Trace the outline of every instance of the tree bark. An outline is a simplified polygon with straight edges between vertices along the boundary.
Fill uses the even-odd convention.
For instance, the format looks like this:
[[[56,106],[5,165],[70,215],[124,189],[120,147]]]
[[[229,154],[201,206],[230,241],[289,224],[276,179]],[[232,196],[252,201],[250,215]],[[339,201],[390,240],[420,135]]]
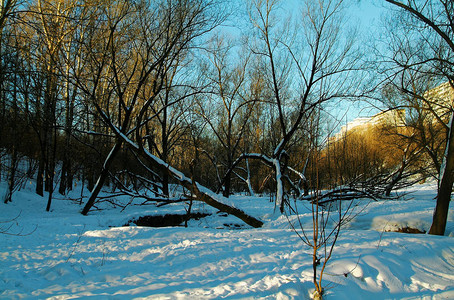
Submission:
[[[53,134],[53,143],[49,161],[50,161],[48,170],[46,183],[48,186],[48,200],[46,208],[46,211],[50,211],[54,189],[53,183],[54,183],[55,162],[57,146],[57,131],[55,122],[54,124],[54,131],[52,135],[51,134],[51,138]]]
[[[254,190],[252,186],[252,181],[251,174],[250,170],[249,161],[250,160],[246,159],[246,163],[247,177],[246,181],[248,188],[250,196],[255,196],[255,194]]]
[[[227,198],[228,198],[230,194],[231,182],[231,173],[228,173],[225,178],[224,183],[223,196]]]
[[[12,111],[11,129],[11,133],[10,137],[13,139],[11,141],[12,145],[10,171],[8,182],[8,190],[4,202],[5,204],[12,201],[12,195],[13,195],[16,183],[16,173],[18,165],[18,148],[21,138],[18,134],[19,134],[18,125],[18,108],[17,85],[18,77],[16,72],[13,81],[12,109]],[[16,62],[18,62],[18,53],[16,53]]]
[[[65,84],[66,84],[65,91],[66,108],[65,121],[65,143],[63,153],[63,158],[59,191],[60,194],[64,195],[67,191],[72,189],[72,182],[73,178],[72,171],[71,145],[72,127],[74,110],[74,106],[75,90],[72,96],[70,94],[69,79],[69,66],[67,66],[66,75],[67,78]]]
[[[446,227],[450,201],[453,188],[454,157],[454,112],[452,110],[447,139],[447,143],[440,173],[440,179],[436,205],[433,217],[433,221],[428,234],[440,235],[444,235]]]
[[[121,140],[117,140],[116,144],[114,146],[111,150],[104,163],[103,166],[102,170],[88,200],[81,213],[84,215],[87,215],[89,211],[94,204],[97,197],[109,174],[109,169],[116,155],[119,151],[120,150],[122,145],[122,141]]]
[[[13,146],[11,157],[11,165],[9,177],[8,182],[8,189],[7,194],[4,200],[4,203],[12,202],[12,196],[14,191],[15,185],[15,175],[17,167],[17,161],[18,159],[17,150],[15,146]]]
[[[407,165],[407,161],[405,156],[402,161],[402,163],[400,167],[396,172],[392,174],[391,178],[391,182],[386,186],[385,192],[385,196],[389,197],[392,191],[395,186],[402,178],[403,173]]]
[[[39,160],[38,166],[38,170],[36,182],[36,187],[35,191],[39,196],[43,196],[44,194],[44,170],[45,166],[44,157],[44,150],[42,149],[43,145],[41,145],[41,149],[40,150],[41,154]]]

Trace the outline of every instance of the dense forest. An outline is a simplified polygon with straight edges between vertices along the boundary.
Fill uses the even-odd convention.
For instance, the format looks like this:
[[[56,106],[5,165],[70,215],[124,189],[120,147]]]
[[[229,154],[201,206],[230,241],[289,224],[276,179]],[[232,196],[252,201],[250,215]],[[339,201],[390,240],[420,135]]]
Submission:
[[[391,190],[431,178],[438,180],[438,198],[430,234],[444,234],[452,190],[454,171],[454,3],[448,0],[426,1],[376,1],[388,8],[387,24],[375,41],[366,43],[348,22],[350,2],[339,0],[300,1],[297,9],[286,6],[284,1],[158,0],[119,1],[113,0],[6,0],[0,2],[0,180],[8,183],[8,191],[1,200],[6,204],[14,199],[14,192],[30,181],[36,182],[36,193],[46,198],[49,211],[56,193],[65,194],[78,183],[91,192],[89,199],[81,199],[82,213],[86,215],[98,199],[101,189],[109,190],[112,199],[119,195],[127,195],[162,204],[197,200],[234,215],[253,226],[260,227],[262,221],[222,202],[222,198],[238,192],[270,194],[281,213],[290,198],[310,200],[327,194],[332,200],[355,196],[392,197]],[[373,122],[339,132],[343,119],[329,112],[337,105],[349,105],[363,100],[382,109]],[[183,187],[184,195],[177,194],[175,186]]]

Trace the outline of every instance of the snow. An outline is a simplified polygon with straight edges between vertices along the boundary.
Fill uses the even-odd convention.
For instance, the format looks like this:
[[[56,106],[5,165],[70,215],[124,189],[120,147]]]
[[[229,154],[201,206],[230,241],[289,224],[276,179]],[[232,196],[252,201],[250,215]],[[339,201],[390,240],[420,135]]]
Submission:
[[[13,203],[1,204],[0,231],[8,231],[0,236],[0,299],[71,299],[78,298],[111,299],[309,299],[312,291],[312,264],[309,249],[289,227],[287,218],[273,212],[274,204],[268,197],[249,197],[237,195],[229,199],[236,206],[264,221],[265,225],[259,229],[253,229],[234,217],[216,213],[214,209],[202,203],[194,204],[193,211],[210,212],[211,216],[198,220],[190,220],[188,228],[180,227],[155,228],[135,226],[122,226],[138,216],[185,212],[184,205],[168,205],[163,207],[130,205],[124,210],[101,203],[102,210],[95,210],[83,217],[79,212],[82,208],[77,200],[80,190],[54,200],[52,212],[45,212],[46,199],[33,194],[33,186],[29,186],[13,194]],[[454,219],[450,213],[445,237],[422,234],[409,234],[386,231],[399,227],[411,226],[428,231],[435,203],[436,184],[417,185],[401,200],[371,202],[362,206],[357,217],[343,229],[322,281],[326,291],[325,299],[454,299]],[[310,227],[311,214],[303,204],[299,210],[302,223]],[[0,195],[5,192],[6,184],[0,183]]]

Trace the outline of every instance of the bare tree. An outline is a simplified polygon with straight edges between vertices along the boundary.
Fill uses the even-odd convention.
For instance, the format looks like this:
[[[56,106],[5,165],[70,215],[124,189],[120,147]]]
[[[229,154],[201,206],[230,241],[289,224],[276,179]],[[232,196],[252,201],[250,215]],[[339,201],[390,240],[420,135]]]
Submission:
[[[8,73],[7,66],[7,61],[6,57],[8,57],[7,52],[9,51],[5,51],[5,41],[9,39],[4,35],[4,28],[6,25],[9,18],[13,12],[17,2],[16,0],[9,0],[5,1],[1,1],[0,4],[0,99],[1,119],[0,121],[4,121],[6,110],[6,93],[5,89],[6,73]],[[0,161],[0,176],[1,174],[1,167],[2,165]],[[2,138],[0,135],[0,143],[2,142]]]
[[[46,210],[50,210],[54,188],[54,178],[57,156],[57,117],[58,103],[60,99],[61,79],[59,72],[63,47],[68,35],[73,32],[74,26],[72,19],[72,15],[75,10],[77,4],[60,1],[51,2],[44,0],[38,0],[36,6],[36,12],[39,22],[38,32],[42,46],[43,55],[40,62],[44,65],[42,69],[45,79],[45,86],[43,98],[43,103],[42,126],[40,134],[41,153],[40,166],[38,177],[37,189],[40,188],[43,176],[45,173],[45,190],[49,192]],[[42,194],[42,190],[38,190],[38,193]]]
[[[247,71],[249,56],[244,49],[238,50],[242,52],[241,59],[235,63],[232,53],[233,43],[221,37],[216,36],[213,41],[212,49],[207,49],[209,64],[207,68],[208,80],[212,90],[207,97],[198,101],[198,110],[211,129],[220,145],[221,153],[216,153],[216,162],[221,162],[225,170],[229,170],[232,166],[235,159],[244,143],[245,133],[247,129],[248,122],[257,100],[250,96],[247,91]],[[229,197],[231,190],[232,173],[227,173],[223,179],[223,196]],[[208,107],[206,103],[212,103]]]
[[[182,143],[184,138],[190,130],[189,125],[185,121],[185,117],[189,112],[191,105],[191,100],[204,89],[198,81],[198,76],[195,76],[191,63],[184,61],[188,57],[182,57],[173,62],[173,65],[166,66],[167,72],[163,74],[163,92],[158,94],[157,98],[154,104],[150,106],[150,112],[145,112],[144,120],[151,120],[144,123],[145,131],[148,148],[151,152],[156,155],[165,162],[172,163],[172,154]],[[160,175],[162,186],[162,192],[164,196],[169,196],[169,187],[170,179],[168,173],[164,173]]]
[[[390,34],[392,50],[391,59],[391,72],[388,69],[389,81],[410,101],[402,105],[430,115],[430,126],[437,123],[443,134],[443,153],[440,158],[438,177],[439,184],[436,204],[430,234],[444,235],[454,179],[454,129],[453,125],[454,112],[452,94],[447,99],[440,93],[431,93],[430,90],[444,82],[447,89],[454,89],[454,73],[453,69],[454,55],[454,5],[452,1],[445,0],[431,1],[419,1],[415,0],[403,1],[385,0],[402,11],[397,18],[398,22]],[[434,161],[437,161],[436,154],[428,152]]]
[[[320,181],[320,176],[323,168],[319,163],[323,155],[325,141],[320,136],[320,123],[317,119],[308,133],[311,146],[311,167],[314,171],[314,176],[309,179],[309,184],[312,188],[311,193],[306,197],[311,202],[301,201],[298,199],[291,203],[285,213],[291,227],[309,249],[312,260],[312,279],[315,289],[313,295],[313,299],[323,299],[324,291],[324,286],[323,281],[326,268],[333,255],[336,243],[341,233],[342,228],[358,213],[357,209],[359,205],[360,198],[372,198],[364,192],[362,195],[352,190],[353,193],[350,198],[347,190],[341,191],[338,195],[334,195],[335,191],[321,192]],[[300,215],[302,208],[309,209],[311,214],[309,224],[305,223]]]
[[[114,126],[119,129],[122,135],[128,134],[132,123],[133,114],[137,115],[136,106],[143,106],[142,113],[138,115],[138,132],[148,120],[142,120],[146,112],[162,89],[166,63],[178,50],[180,41],[190,29],[185,27],[184,19],[179,19],[181,11],[172,11],[176,8],[170,3],[163,1],[147,8],[142,5],[130,3],[115,3],[111,6],[93,10],[93,19],[96,24],[89,40],[82,41],[84,49],[90,59],[86,64],[93,69],[81,74],[75,79],[79,89],[89,97],[90,105],[108,126]],[[115,157],[122,147],[123,139],[119,135],[115,140],[114,144],[104,163],[98,179],[89,199],[81,213],[86,214],[93,205],[109,174],[109,169]],[[98,22],[95,18],[102,19]]]
[[[298,214],[299,213],[298,206],[303,202],[295,203],[289,207],[295,215],[295,217],[287,216],[293,230],[297,233],[300,238],[309,248],[311,252],[313,281],[315,290],[313,295],[314,299],[322,299],[324,292],[323,280],[325,271],[328,264],[333,255],[335,246],[343,228],[347,223],[351,221],[355,214],[355,200],[348,201],[342,200],[333,201],[328,204],[322,205],[317,194],[315,200],[311,202],[312,226],[308,228],[308,224],[303,224]]]
[[[9,96],[11,104],[10,105],[10,114],[8,120],[4,120],[3,124],[6,128],[7,133],[9,133],[9,143],[10,163],[8,179],[8,189],[4,199],[4,203],[11,202],[13,193],[18,189],[20,183],[17,179],[18,167],[20,160],[20,154],[19,149],[22,142],[24,128],[20,128],[20,103],[18,87],[19,83],[19,68],[20,64],[19,57],[19,50],[17,38],[16,39],[14,47],[16,49],[16,53],[11,64],[12,68],[9,73],[12,74],[10,81],[11,87],[11,91]]]
[[[236,162],[234,166],[243,159],[248,158],[260,159],[272,168],[275,174],[276,184],[276,206],[280,207],[280,212],[284,211],[284,183],[290,177],[286,176],[288,162],[288,154],[286,150],[298,131],[315,111],[325,103],[336,98],[353,97],[360,86],[361,75],[353,73],[360,71],[359,61],[360,51],[354,48],[354,37],[343,37],[342,18],[343,1],[308,1],[303,4],[299,31],[304,34],[289,35],[291,27],[289,23],[284,23],[284,27],[279,31],[276,23],[276,13],[280,1],[262,0],[253,0],[250,5],[250,18],[255,29],[256,43],[252,48],[253,52],[262,59],[265,72],[264,76],[272,95],[269,100],[277,110],[277,130],[279,130],[279,142],[270,153],[243,154]],[[299,93],[291,95],[289,87],[294,87]],[[296,47],[293,41],[297,41],[300,47]],[[295,75],[290,79],[290,73]]]
[[[62,162],[59,193],[64,195],[68,190],[72,190],[74,171],[74,161],[76,161],[73,156],[76,152],[72,149],[76,127],[81,130],[80,126],[76,126],[77,122],[81,117],[76,115],[76,106],[83,101],[79,100],[79,92],[76,85],[71,80],[72,74],[80,74],[82,67],[81,51],[82,51],[81,43],[84,39],[87,29],[82,21],[86,16],[89,11],[88,5],[76,9],[73,7],[71,15],[72,22],[71,31],[66,37],[62,45],[62,61],[60,69],[60,73],[62,78],[62,100],[64,103],[64,122],[60,125],[64,128],[63,132],[64,140],[62,147]],[[70,63],[73,59],[75,61]]]

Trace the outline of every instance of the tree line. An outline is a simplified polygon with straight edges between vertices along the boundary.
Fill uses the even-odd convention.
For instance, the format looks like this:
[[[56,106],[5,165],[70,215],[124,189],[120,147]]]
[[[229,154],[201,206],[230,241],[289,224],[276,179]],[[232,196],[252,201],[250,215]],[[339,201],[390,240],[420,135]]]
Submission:
[[[73,0],[6,0],[0,8],[0,116],[1,180],[9,183],[4,202],[12,201],[12,195],[26,177],[36,181],[36,193],[47,198],[47,211],[51,206],[54,191],[64,195],[79,181],[91,192],[82,211],[85,215],[96,202],[103,187],[112,186],[117,192],[161,203],[177,202],[170,188],[177,183],[188,191],[186,201],[198,200],[238,216],[251,226],[261,226],[260,221],[224,204],[221,198],[242,191],[252,194],[266,191],[274,195],[277,208],[283,211],[289,197],[309,195],[314,190],[351,186],[368,190],[379,185],[380,193],[389,195],[391,188],[432,176],[439,181],[437,206],[431,233],[443,235],[453,183],[452,100],[440,103],[439,95],[430,95],[426,92],[445,82],[453,89],[453,4],[449,1],[388,1],[396,11],[383,44],[369,49],[356,38],[357,33],[344,24],[349,12],[347,2],[340,0],[302,1],[292,17],[282,1],[252,0],[245,3],[210,0],[144,0],[132,1],[98,0],[85,1]],[[371,99],[390,109],[404,109],[406,113],[401,122],[346,136],[333,142],[333,122],[328,111],[334,101],[356,101]],[[239,22],[243,27],[241,37],[232,37],[224,24]]]

